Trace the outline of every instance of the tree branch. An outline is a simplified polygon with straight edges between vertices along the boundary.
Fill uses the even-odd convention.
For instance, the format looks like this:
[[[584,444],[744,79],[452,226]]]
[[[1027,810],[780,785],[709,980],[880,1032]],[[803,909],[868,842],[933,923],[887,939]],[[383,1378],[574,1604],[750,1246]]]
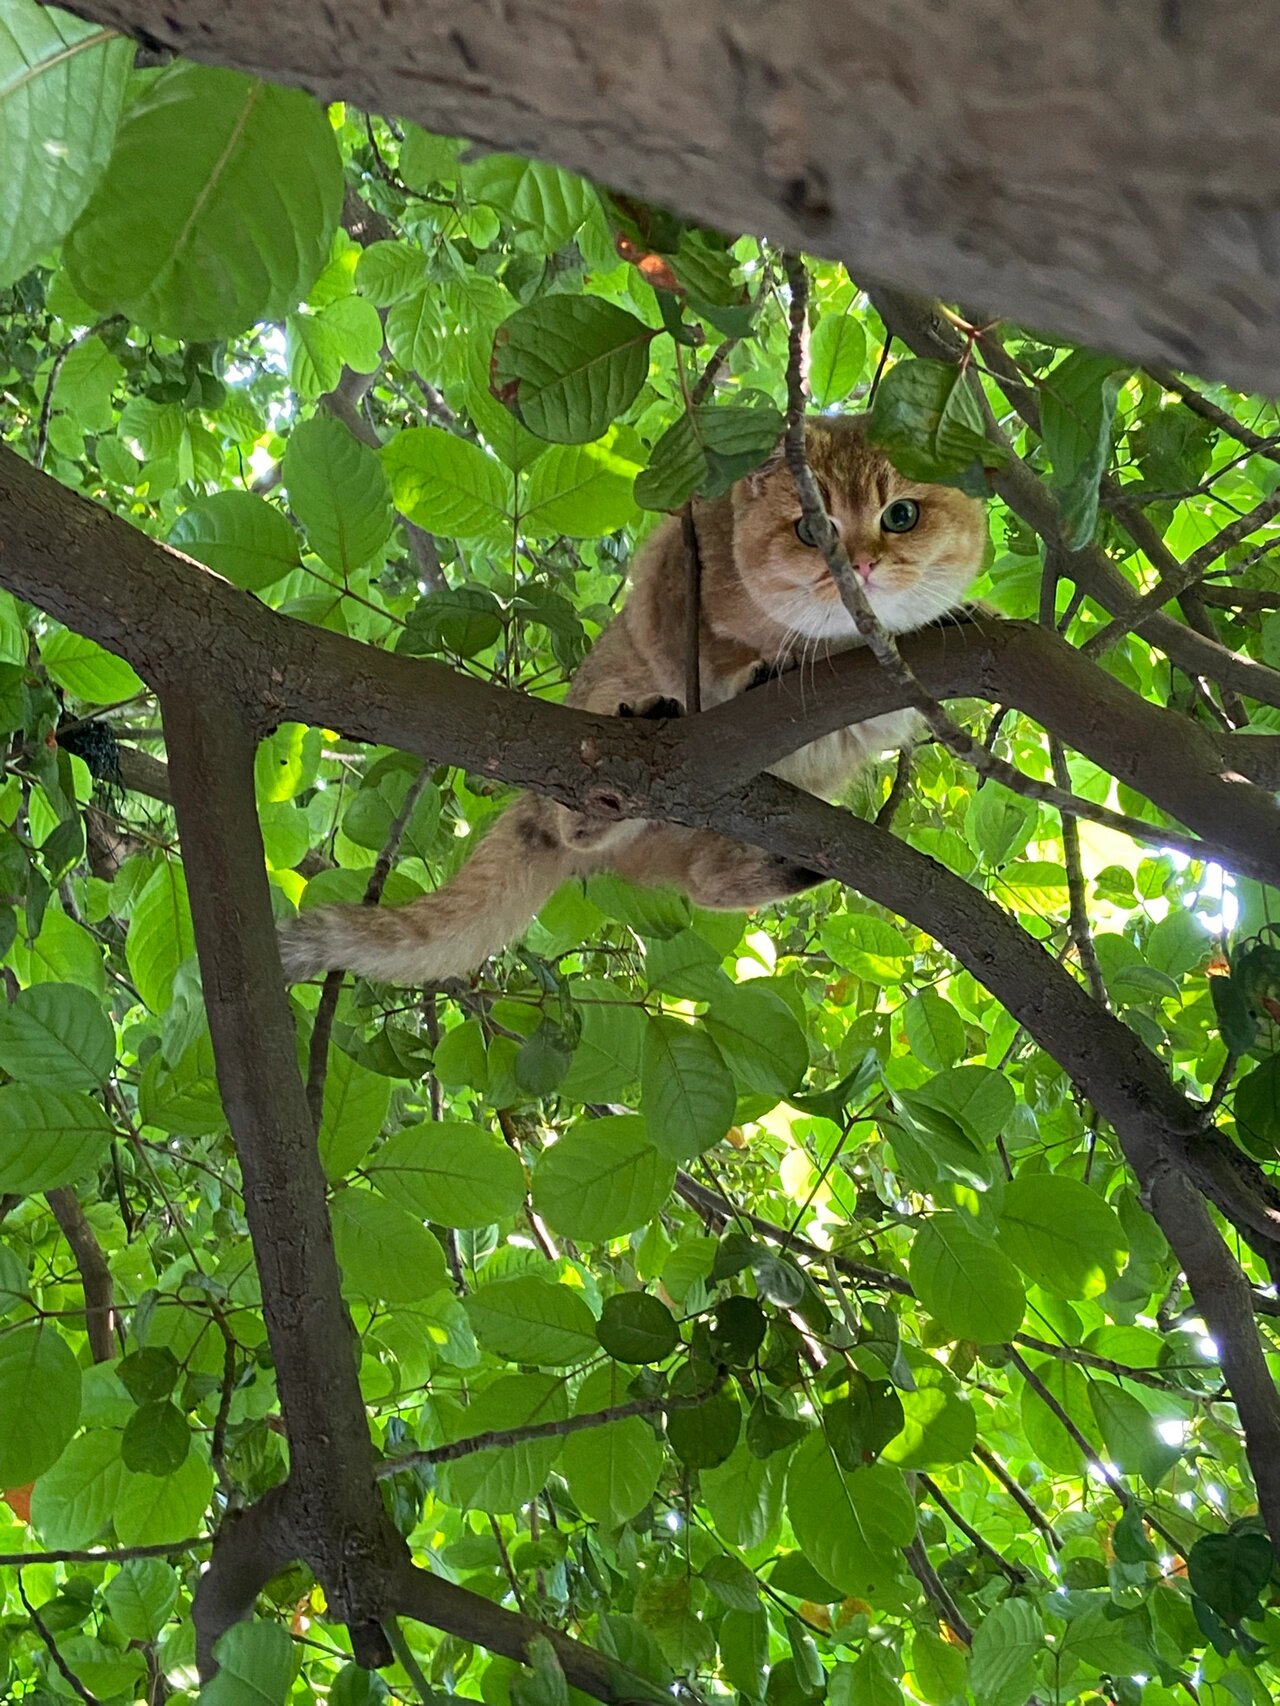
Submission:
[[[98,1363],[112,1361],[119,1352],[115,1337],[114,1295],[112,1277],[104,1253],[75,1193],[67,1187],[47,1191],[46,1199],[73,1254],[80,1277],[85,1303],[85,1321],[93,1360]]]
[[[377,1466],[375,1474],[380,1479],[414,1468],[457,1460],[485,1449],[503,1449],[533,1441],[564,1437],[625,1419],[699,1408],[722,1389],[728,1372],[722,1369],[712,1384],[700,1392],[691,1394],[672,1394],[650,1399],[637,1399],[595,1411],[507,1429],[492,1429],[432,1448],[417,1451],[385,1461]]]
[[[622,796],[626,815],[658,817],[716,830],[832,875],[927,931],[987,987],[1113,1125],[1144,1189],[1179,1211],[1164,1225],[1196,1296],[1222,1351],[1227,1382],[1249,1408],[1246,1437],[1265,1521],[1280,1536],[1280,1400],[1263,1401],[1266,1371],[1257,1337],[1231,1332],[1244,1281],[1230,1282],[1230,1257],[1202,1205],[1173,1197],[1166,1176],[1191,1178],[1251,1240],[1270,1252],[1280,1240],[1280,1193],[1256,1164],[1202,1124],[1201,1112],[1177,1092],[1160,1062],[1006,915],[954,874],[882,831],[768,777],[726,789],[721,779],[696,784],[664,760],[663,738],[646,741],[618,719],[595,718],[497,692],[439,666],[380,653],[316,628],[295,627],[4,454],[0,460],[0,581],[131,660],[160,692],[171,745],[170,775],[190,865],[190,888],[224,1101],[239,1144],[285,1416],[326,1550],[318,1574],[333,1566],[333,1601],[343,1615],[368,1603],[380,1541],[369,1521],[372,1464],[324,1208],[323,1184],[292,1048],[251,788],[253,735],[287,715],[529,785],[576,807],[605,776]],[[192,680],[207,680],[217,674],[201,704],[192,703]],[[327,1536],[346,1541],[336,1561]]]

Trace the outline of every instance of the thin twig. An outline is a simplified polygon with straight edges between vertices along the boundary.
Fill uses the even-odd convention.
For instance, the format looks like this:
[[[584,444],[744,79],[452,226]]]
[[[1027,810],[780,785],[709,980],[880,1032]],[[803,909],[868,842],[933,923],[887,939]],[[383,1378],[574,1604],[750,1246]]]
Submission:
[[[1039,1508],[996,1455],[984,1443],[979,1442],[974,1445],[974,1455],[1002,1486],[1032,1524],[1044,1534],[1048,1543],[1055,1552],[1061,1549],[1062,1542],[1051,1522]]]
[[[939,1577],[928,1557],[922,1542],[918,1536],[903,1550],[907,1562],[938,1617],[948,1625],[958,1640],[967,1648],[973,1644],[974,1631]]]
[[[1089,921],[1077,818],[1064,810],[1060,817],[1069,900],[1068,929],[1093,996],[1105,1009],[1108,1005],[1108,997]],[[1062,742],[1055,736],[1050,736],[1051,762],[1056,783],[1065,792],[1070,792],[1071,782]]]
[[[911,747],[903,747],[899,753],[894,778],[887,796],[877,813],[874,821],[877,827],[885,829],[890,828],[899,809],[908,792],[914,769],[914,754]]]
[[[307,1101],[317,1132],[321,1123],[329,1044],[344,973],[336,970],[326,974],[313,1025],[309,1050],[306,1090]],[[376,906],[380,900],[407,824],[430,778],[429,768],[425,766],[409,785],[400,809],[391,825],[384,845],[372,869],[362,902],[365,906]]]
[[[99,1700],[84,1684],[69,1666],[61,1653],[51,1630],[32,1604],[26,1592],[21,1570],[17,1574],[18,1593],[31,1620],[55,1667],[64,1680],[87,1706],[100,1706]]]
[[[564,1437],[624,1419],[698,1408],[719,1392],[727,1380],[727,1370],[722,1369],[710,1385],[700,1392],[634,1400],[593,1412],[505,1429],[488,1430],[466,1438],[384,1461],[375,1467],[375,1476],[381,1479],[408,1469],[458,1460],[482,1450],[507,1448],[539,1440]]]
[[[171,1556],[212,1544],[213,1535],[202,1535],[179,1541],[103,1549],[49,1549],[35,1552],[0,1554],[0,1567],[22,1567],[68,1563],[101,1564],[121,1564],[135,1559]]]
[[[1263,436],[1241,422],[1198,390],[1174,370],[1161,367],[1150,367],[1148,372],[1164,390],[1175,393],[1190,410],[1248,449],[1273,461],[1280,462],[1280,435]]]
[[[1028,1581],[1030,1572],[1006,1558],[970,1524],[962,1516],[934,1481],[927,1474],[920,1472],[917,1479],[931,1499],[956,1528],[968,1538],[972,1545],[992,1560],[1012,1584],[1019,1585]]]
[[[1226,526],[1179,564],[1176,571],[1162,574],[1154,586],[1140,596],[1123,617],[1115,618],[1087,640],[1081,648],[1084,655],[1095,660],[1103,655],[1126,634],[1163,606],[1196,585],[1210,566],[1229,549],[1247,538],[1280,513],[1280,490],[1262,500],[1251,510]]]

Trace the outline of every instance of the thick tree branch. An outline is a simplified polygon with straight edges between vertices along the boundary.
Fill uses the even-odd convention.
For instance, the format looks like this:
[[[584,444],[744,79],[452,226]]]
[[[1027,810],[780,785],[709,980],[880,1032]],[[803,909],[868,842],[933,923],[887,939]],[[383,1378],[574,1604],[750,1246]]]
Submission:
[[[546,158],[728,230],[768,231],[779,241],[848,261],[856,276],[913,281],[917,288],[991,304],[1022,324],[1054,328],[1075,341],[1280,391],[1280,289],[1270,252],[1280,188],[1272,143],[1277,112],[1273,11],[1264,0],[1224,0],[1225,9],[1080,0],[1068,10],[1044,0],[833,8],[823,0],[796,0],[780,30],[775,12],[714,1],[583,12],[568,0],[510,0],[498,30],[480,0],[449,0],[425,9],[301,0],[266,11],[252,0],[76,0],[72,10],[179,53],[273,77],[376,113],[404,115],[435,131]],[[1224,160],[1223,113],[1231,114],[1231,148]],[[663,122],[654,124],[654,91],[661,91]]]
[[[192,656],[203,673],[215,658],[229,688],[252,712],[262,732],[289,717],[341,730],[353,739],[384,741],[480,772],[553,792],[608,766],[614,781],[661,812],[665,794],[743,781],[820,734],[910,703],[910,692],[883,675],[872,657],[851,653],[833,660],[821,696],[784,677],[693,719],[656,726],[587,715],[487,685],[437,662],[380,652],[340,635],[288,620],[115,516],[38,474],[16,454],[0,447],[0,583],[125,657],[153,683],[171,674],[179,690],[189,690]],[[958,694],[1013,704],[1205,838],[1216,858],[1274,873],[1277,850],[1275,803],[1232,780],[1239,775],[1280,786],[1280,736],[1216,736],[1133,694],[1062,641],[1028,624],[974,625],[908,636],[900,649],[924,688],[937,697]]]

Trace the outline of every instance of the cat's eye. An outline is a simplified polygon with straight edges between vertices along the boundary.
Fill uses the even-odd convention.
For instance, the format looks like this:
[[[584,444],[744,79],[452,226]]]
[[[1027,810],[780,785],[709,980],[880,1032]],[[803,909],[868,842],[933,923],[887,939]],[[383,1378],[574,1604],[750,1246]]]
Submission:
[[[807,547],[817,548],[818,541],[812,530],[809,521],[802,515],[795,523],[794,529],[797,540]]]
[[[888,505],[881,517],[881,530],[892,533],[905,533],[910,531],[917,525],[920,515],[920,503],[911,499],[899,499]]]

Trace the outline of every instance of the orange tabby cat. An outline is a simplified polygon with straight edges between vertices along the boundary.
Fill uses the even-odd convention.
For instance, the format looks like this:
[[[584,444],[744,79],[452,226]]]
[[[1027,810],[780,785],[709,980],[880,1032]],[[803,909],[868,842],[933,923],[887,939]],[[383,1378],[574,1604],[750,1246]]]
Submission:
[[[521,932],[558,886],[569,877],[608,868],[637,883],[679,886],[698,906],[728,909],[754,907],[796,893],[822,879],[807,868],[707,831],[654,822],[592,819],[526,793],[497,822],[462,869],[438,891],[400,908],[317,907],[281,927],[283,960],[292,979],[338,967],[396,983],[434,982],[471,971]],[[765,675],[859,643],[822,556],[809,542],[790,474],[779,453],[725,496],[693,506],[702,560],[700,651],[702,705],[709,706],[735,696]],[[873,609],[889,632],[905,633],[936,620],[959,602],[981,565],[987,532],[981,506],[955,489],[907,480],[865,438],[865,418],[822,417],[807,424],[807,456]],[[670,517],[653,532],[636,559],[628,601],[597,641],[574,678],[566,703],[603,714],[678,715],[684,691],[686,582],[680,522]],[[899,711],[824,736],[773,767],[774,773],[823,798],[837,796],[871,757],[912,739],[916,714]]]

